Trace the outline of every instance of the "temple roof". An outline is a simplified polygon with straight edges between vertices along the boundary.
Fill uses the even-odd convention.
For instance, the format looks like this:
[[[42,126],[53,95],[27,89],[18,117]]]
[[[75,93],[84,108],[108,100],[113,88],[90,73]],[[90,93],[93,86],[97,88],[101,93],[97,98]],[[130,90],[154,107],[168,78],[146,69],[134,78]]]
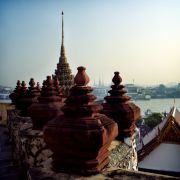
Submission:
[[[177,109],[176,107],[175,110],[173,112],[172,116],[173,116],[175,121],[179,126],[180,128],[180,113]]]
[[[180,158],[179,154],[180,150],[180,144],[176,144],[162,143],[141,161],[138,165],[139,168],[149,169],[156,170],[169,171],[176,172],[180,172]]]
[[[150,131],[147,135],[146,134],[142,140],[141,145],[139,148],[140,151],[143,147],[144,146],[149,144],[150,143],[156,138],[161,136],[163,132],[165,132],[166,129],[171,126],[177,129],[179,131],[177,132],[178,131],[174,132],[180,134],[180,113],[176,107],[173,107],[170,111],[168,115],[161,123],[154,127],[152,131]]]
[[[176,107],[173,107],[170,111],[167,117],[151,131],[143,138],[139,147],[138,148],[138,155],[139,165],[141,168],[150,169],[173,171],[176,171],[178,166],[179,166],[178,172],[180,172],[180,158],[178,161],[180,149],[180,113]]]

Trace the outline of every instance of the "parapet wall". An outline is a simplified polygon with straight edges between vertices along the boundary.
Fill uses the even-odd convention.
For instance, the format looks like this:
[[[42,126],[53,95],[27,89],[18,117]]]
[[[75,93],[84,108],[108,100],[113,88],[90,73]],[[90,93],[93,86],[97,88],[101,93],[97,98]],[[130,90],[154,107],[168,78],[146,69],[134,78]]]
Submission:
[[[52,151],[48,149],[48,148],[44,141],[43,136],[43,131],[37,130],[33,130],[32,125],[32,121],[30,117],[23,117],[19,116],[17,110],[8,110],[8,119],[7,124],[10,132],[10,136],[12,141],[14,145],[14,152],[13,150],[14,159],[21,165],[27,168],[27,179],[32,180],[38,179],[39,180],[52,179],[56,180],[61,179],[76,179],[80,180],[89,179],[124,179],[128,180],[145,179],[177,179],[172,177],[147,173],[141,173],[137,171],[133,171],[137,164],[137,160],[134,154],[134,149],[126,144],[119,141],[113,141],[110,148],[110,153],[109,157],[110,161],[109,165],[99,174],[91,176],[86,176],[86,177],[79,175],[69,174],[61,172],[57,172],[53,171],[52,162]]]
[[[7,123],[10,133],[11,138],[14,145],[14,156],[17,161],[19,159],[25,163],[24,165],[28,167],[37,166],[41,165],[43,167],[46,162],[44,162],[50,158],[51,158],[52,152],[47,147],[47,146],[44,141],[43,136],[43,131],[39,130],[34,130],[33,128],[32,121],[30,117],[23,117],[18,115],[18,111],[16,110],[8,110],[8,119]],[[109,157],[110,161],[108,167],[110,169],[118,169],[120,168],[132,170],[137,170],[137,157],[136,153],[135,148],[134,146],[129,146],[126,144],[116,140],[117,141],[113,141],[109,149],[110,153]]]

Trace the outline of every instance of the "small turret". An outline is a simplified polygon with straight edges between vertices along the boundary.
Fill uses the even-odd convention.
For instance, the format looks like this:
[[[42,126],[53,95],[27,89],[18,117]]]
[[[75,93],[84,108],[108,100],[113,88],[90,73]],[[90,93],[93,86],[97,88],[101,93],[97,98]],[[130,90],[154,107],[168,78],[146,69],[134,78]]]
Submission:
[[[35,82],[33,78],[31,78],[29,82],[29,86],[27,90],[26,85],[24,81],[23,80],[21,87],[22,85],[19,98],[17,102],[17,107],[21,110],[21,114],[24,116],[25,116],[29,115],[27,114],[27,110],[30,105],[34,103],[37,103],[38,102],[38,98],[40,95],[40,90],[35,87]]]
[[[62,114],[61,108],[63,104],[62,101],[61,97],[57,96],[58,93],[56,87],[54,87],[53,81],[51,78],[51,76],[47,76],[47,78],[44,82],[43,80],[43,85],[42,89],[41,94],[38,99],[39,102],[37,103],[32,104],[28,109],[28,113],[31,118],[32,118],[33,124],[33,128],[36,129],[40,129],[40,131],[47,122],[48,121],[60,114]]]
[[[19,97],[21,88],[21,83],[19,79],[17,82],[17,84],[15,90],[9,95],[10,99],[11,99],[13,104],[16,105],[17,101]]]
[[[136,120],[140,117],[140,108],[137,106],[131,101],[130,102],[130,98],[126,93],[128,92],[125,90],[125,86],[122,84],[122,79],[119,74],[119,72],[114,72],[114,76],[112,80],[112,82],[115,84],[110,87],[113,88],[109,91],[110,95],[111,96],[107,96],[104,98],[106,102],[101,105],[103,105],[103,109],[102,113],[113,119],[118,125],[119,133],[117,139],[122,140],[127,137],[131,137],[134,134],[136,126],[135,124]]]

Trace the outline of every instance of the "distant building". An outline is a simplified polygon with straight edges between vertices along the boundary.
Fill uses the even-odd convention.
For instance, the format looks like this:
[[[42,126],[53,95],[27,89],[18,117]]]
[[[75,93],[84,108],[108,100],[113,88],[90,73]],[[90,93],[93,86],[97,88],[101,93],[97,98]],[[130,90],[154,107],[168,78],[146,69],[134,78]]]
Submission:
[[[67,96],[69,93],[70,88],[71,88],[74,83],[74,76],[72,75],[70,67],[65,54],[64,40],[64,36],[63,21],[63,11],[62,14],[62,37],[61,50],[58,64],[57,65],[57,69],[55,71],[55,75],[52,77],[57,78],[58,78],[58,79],[63,90],[65,95]]]
[[[133,84],[126,84],[126,89],[127,87],[128,94],[132,99],[136,99],[136,98],[138,95],[138,87]]]
[[[134,84],[126,84],[126,87],[128,91],[128,95],[134,100],[150,100],[151,98],[152,97],[148,94],[146,92],[144,88],[137,86]]]
[[[138,157],[139,165],[138,163],[139,170],[147,171],[152,172],[171,175],[179,176],[180,174],[180,120],[180,112],[176,109],[178,108],[173,107],[170,112],[168,116],[158,125],[143,138],[140,146],[138,152]]]

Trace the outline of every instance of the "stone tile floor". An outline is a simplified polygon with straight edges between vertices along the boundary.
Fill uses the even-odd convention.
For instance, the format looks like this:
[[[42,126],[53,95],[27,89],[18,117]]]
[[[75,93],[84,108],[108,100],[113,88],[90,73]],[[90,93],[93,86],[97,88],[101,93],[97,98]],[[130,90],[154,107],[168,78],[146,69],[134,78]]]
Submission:
[[[22,180],[26,179],[26,173],[24,169],[19,166],[17,162],[14,161],[12,153],[12,145],[11,141],[9,137],[9,133],[7,127],[4,125],[0,124],[0,180]]]

